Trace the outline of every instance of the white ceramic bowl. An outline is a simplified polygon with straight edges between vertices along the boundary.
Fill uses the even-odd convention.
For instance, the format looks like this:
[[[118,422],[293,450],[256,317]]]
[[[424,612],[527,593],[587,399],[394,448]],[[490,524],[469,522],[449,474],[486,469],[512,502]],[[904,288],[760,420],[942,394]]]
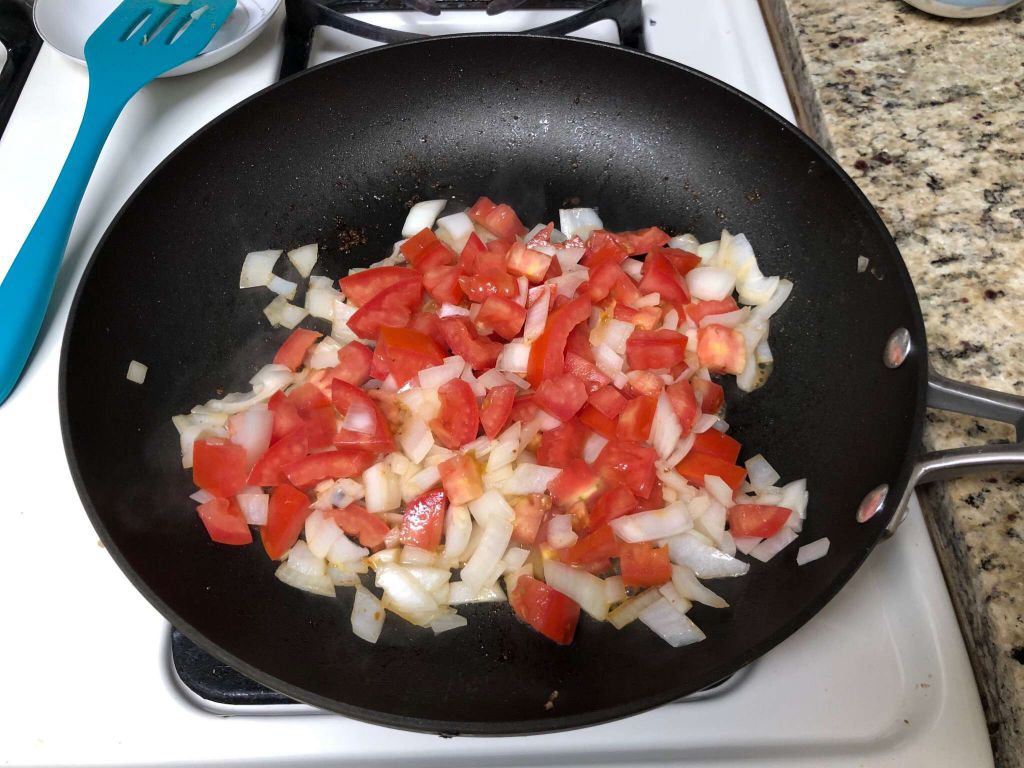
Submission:
[[[84,64],[84,45],[89,36],[120,2],[120,0],[36,0],[33,9],[33,22],[42,39],[67,57]],[[272,17],[282,0],[236,0],[236,7],[224,25],[216,34],[206,49],[195,58],[165,73],[162,77],[176,76],[201,70],[225,60],[250,44]]]
[[[910,4],[923,11],[936,15],[952,18],[971,18],[985,16],[999,13],[1016,5],[1023,0],[905,0]]]

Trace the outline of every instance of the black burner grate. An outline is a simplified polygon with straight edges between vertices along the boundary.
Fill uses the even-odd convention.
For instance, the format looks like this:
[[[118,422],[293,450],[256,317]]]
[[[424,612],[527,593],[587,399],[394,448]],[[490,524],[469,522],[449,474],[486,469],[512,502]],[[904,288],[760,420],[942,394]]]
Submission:
[[[0,71],[0,135],[4,131],[31,68],[40,49],[42,41],[34,29],[31,19],[31,6],[27,0],[10,0],[6,2],[0,2],[0,43],[7,51],[6,61]]]

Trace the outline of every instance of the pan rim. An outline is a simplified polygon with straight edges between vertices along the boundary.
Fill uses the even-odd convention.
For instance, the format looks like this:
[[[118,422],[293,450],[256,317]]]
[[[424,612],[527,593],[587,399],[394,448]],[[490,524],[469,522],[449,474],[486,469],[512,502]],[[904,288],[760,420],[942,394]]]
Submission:
[[[807,135],[765,105],[733,87],[703,72],[663,57],[600,41],[519,33],[474,33],[438,36],[367,49],[311,67],[261,89],[210,120],[169,153],[133,191],[106,228],[83,271],[75,291],[62,338],[58,380],[58,400],[62,442],[78,495],[92,524],[106,548],[128,580],[164,618],[205,651],[254,680],[299,701],[371,724],[440,735],[511,736],[549,733],[585,727],[635,715],[681,698],[714,684],[764,655],[805,625],[845,586],[879,541],[907,485],[918,457],[926,406],[927,368],[927,340],[919,302],[908,270],[892,236],[869,200],[841,166]],[[269,92],[302,77],[362,57],[380,55],[409,46],[439,46],[458,41],[497,38],[542,41],[546,46],[587,47],[604,49],[614,55],[649,59],[710,83],[737,97],[795,138],[845,186],[862,207],[866,225],[870,223],[894,259],[895,273],[886,276],[896,279],[906,296],[914,327],[908,329],[915,343],[905,365],[914,365],[918,378],[910,440],[911,446],[888,495],[884,510],[866,524],[878,527],[878,533],[864,550],[834,577],[829,587],[773,634],[738,657],[708,669],[689,686],[672,688],[646,697],[573,715],[551,715],[543,719],[524,719],[493,722],[441,720],[392,714],[332,700],[291,684],[250,665],[207,638],[166,603],[138,575],[113,540],[92,501],[73,450],[67,405],[69,344],[84,289],[108,239],[139,196],[165,168],[197,140],[227,118]]]

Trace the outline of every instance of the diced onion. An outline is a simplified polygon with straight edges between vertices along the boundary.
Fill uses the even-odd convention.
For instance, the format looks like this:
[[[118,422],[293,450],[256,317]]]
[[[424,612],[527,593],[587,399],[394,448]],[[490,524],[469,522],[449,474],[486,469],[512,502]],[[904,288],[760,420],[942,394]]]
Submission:
[[[520,547],[510,547],[506,552],[502,559],[505,565],[505,571],[507,572],[519,569],[525,565],[530,556],[530,550]]]
[[[426,492],[440,483],[440,474],[437,465],[426,467],[408,477],[403,479],[402,484],[402,494],[404,500],[409,501]]]
[[[487,526],[494,520],[510,522],[515,518],[513,510],[503,496],[496,491],[490,490],[468,504],[469,510],[474,520],[482,526]]]
[[[520,439],[522,428],[521,422],[516,422],[501,433],[492,444],[488,459],[486,470],[489,473],[499,470],[503,467],[511,465],[518,455],[520,450]]]
[[[773,536],[764,540],[749,553],[751,557],[766,563],[798,537],[797,533],[788,527],[784,526],[781,530]]]
[[[297,283],[286,280],[276,275],[272,275],[267,287],[273,292],[290,300],[295,298],[297,290]]]
[[[610,378],[614,379],[621,374],[624,358],[604,344],[601,344],[594,349],[595,361],[596,367],[604,374]]]
[[[751,321],[758,322],[766,320],[774,315],[786,300],[789,296],[793,289],[793,283],[787,280],[781,279],[776,290],[769,301],[754,308],[751,314]]]
[[[235,497],[246,521],[249,525],[265,525],[267,521],[269,502],[269,495],[262,493],[243,493]]]
[[[544,561],[544,577],[549,586],[576,601],[584,611],[596,619],[603,620],[608,616],[608,604],[603,580],[585,571],[549,559]]]
[[[267,250],[248,253],[244,259],[239,282],[239,289],[267,286],[273,276],[272,270],[281,254],[282,250]]]
[[[692,430],[694,434],[700,434],[712,429],[718,420],[718,415],[702,413],[695,419]]]
[[[304,307],[311,316],[333,322],[336,304],[342,294],[331,285],[331,281],[326,278],[312,277],[305,296]]]
[[[581,247],[566,247],[554,249],[555,255],[563,272],[570,271],[576,267],[585,254],[586,249]]]
[[[830,541],[826,536],[815,541],[800,547],[797,553],[797,564],[801,566],[824,557],[829,551]]]
[[[144,383],[149,367],[135,360],[131,360],[128,367],[126,375],[126,379],[132,382],[140,385]]]
[[[572,530],[572,516],[567,514],[561,515],[554,515],[548,520],[547,537],[547,542],[556,549],[561,549],[572,546],[576,543],[578,538],[576,533]]]
[[[454,358],[449,362],[445,362],[441,365],[422,369],[418,374],[420,386],[427,389],[438,389],[444,384],[461,376],[466,367],[465,361],[461,357]]]
[[[733,493],[731,488],[722,478],[712,475],[704,475],[705,489],[717,502],[727,508],[734,506]]]
[[[702,584],[690,568],[679,565],[672,565],[672,583],[678,593],[683,597],[694,602],[698,602],[713,608],[727,608],[728,604],[725,600]]]
[[[415,464],[420,464],[425,458],[434,444],[434,437],[426,422],[415,416],[410,416],[405,422],[397,437],[399,445],[409,460]]]
[[[448,508],[445,521],[444,547],[441,557],[442,562],[452,564],[457,563],[460,557],[467,548],[473,529],[472,519],[468,509],[464,506],[454,505]]]
[[[285,297],[278,295],[263,311],[273,327],[281,326],[293,330],[310,313],[305,309],[289,303]]]
[[[362,562],[364,558],[369,557],[369,550],[354,543],[345,535],[340,535],[332,543],[325,557],[329,563],[336,566],[345,565]]]
[[[199,504],[204,504],[214,499],[215,497],[207,491],[200,489],[188,497]]]
[[[365,506],[368,511],[374,513],[385,512],[398,509],[401,503],[401,493],[398,479],[389,469],[386,462],[380,462],[365,470],[362,476],[362,480],[365,491]]]
[[[424,229],[432,229],[436,220],[447,204],[447,200],[428,200],[416,203],[410,209],[402,228],[402,237],[407,238],[412,237]]]
[[[673,647],[679,647],[702,641],[707,636],[689,618],[678,611],[663,597],[660,598],[642,611],[638,618],[653,631]]]
[[[614,605],[627,599],[627,595],[622,577],[618,575],[604,578],[605,596],[609,605]]]
[[[687,566],[700,578],[717,578],[741,576],[748,572],[749,565],[703,542],[691,532],[673,537],[668,540],[670,558],[674,563]]]
[[[791,509],[802,518],[806,518],[806,510],[808,499],[808,493],[806,489],[806,479],[802,479],[791,482],[782,488],[782,496],[778,505]]]
[[[639,282],[642,278],[643,274],[643,262],[634,258],[627,258],[619,265],[627,275],[634,280]]]
[[[338,353],[342,346],[333,338],[329,336],[325,338],[314,347],[309,362],[310,369],[319,369],[332,368],[338,365]]]
[[[468,624],[468,619],[451,610],[443,613],[430,621],[429,625],[436,636],[444,632],[463,627]]]
[[[251,467],[269,448],[271,440],[274,415],[269,411],[252,408],[236,414],[231,417],[232,434],[231,441],[245,448],[247,460],[247,465]]]
[[[315,509],[307,516],[304,526],[305,537],[308,548],[316,557],[325,558],[336,540],[343,535],[340,529],[332,518],[326,517],[321,510]]]
[[[663,318],[661,329],[676,331],[679,326],[679,315],[676,309],[668,309]]]
[[[340,426],[341,428],[362,434],[371,435],[377,431],[377,415],[372,406],[354,399],[349,405],[344,418]]]
[[[692,234],[687,233],[682,235],[671,238],[668,243],[669,247],[674,248],[695,254],[700,246],[699,240]]]
[[[734,537],[733,541],[737,551],[749,555],[752,550],[762,541],[762,537]]]
[[[603,228],[603,224],[595,209],[588,208],[559,209],[559,229],[564,235],[568,239],[578,235],[581,239],[586,240],[594,230]]]
[[[857,272],[858,274],[862,273],[866,271],[870,263],[868,257],[862,256],[858,256],[857,263]]]
[[[732,328],[738,326],[747,320],[751,312],[746,307],[727,313],[712,315],[707,315],[701,318],[699,325],[701,327],[705,327],[709,325],[718,325]]]
[[[304,278],[308,278],[315,266],[318,256],[318,245],[315,243],[311,243],[289,251],[286,256],[298,272]]]
[[[681,614],[686,614],[692,607],[692,602],[678,592],[671,581],[670,581],[658,587],[658,591],[661,595],[671,606]]]
[[[718,251],[719,247],[719,241],[709,241],[698,246],[697,253],[705,264],[706,263],[714,258]]]
[[[635,329],[633,324],[611,318],[606,318],[598,324],[590,334],[590,343],[596,347],[602,345],[610,349],[618,355],[624,354],[627,342]]]
[[[584,461],[591,464],[596,461],[598,456],[608,442],[608,439],[596,433],[591,433],[586,440],[583,447],[582,454]]]
[[[746,461],[745,466],[747,470],[749,482],[754,489],[758,491],[764,488],[774,485],[780,478],[779,474],[768,462],[762,454],[758,454]]]
[[[619,630],[636,620],[645,609],[659,600],[661,596],[657,589],[648,589],[638,595],[627,600],[612,611],[608,616],[608,621]]]
[[[531,343],[543,333],[549,312],[549,301],[543,299],[535,302],[528,308],[523,330],[523,338],[525,342]]]
[[[548,467],[535,464],[525,464],[521,463],[515,469],[511,477],[502,486],[502,491],[507,495],[525,495],[533,493],[544,493],[548,485],[562,472],[561,468]]]
[[[355,314],[357,308],[346,302],[339,292],[334,301],[331,336],[342,344],[346,344],[351,341],[357,340],[357,337],[347,324],[349,319]]]
[[[589,277],[589,271],[584,268],[578,268],[548,280],[547,284],[555,287],[557,295],[568,297],[572,297],[582,283],[587,281]]]
[[[500,355],[495,367],[500,371],[506,371],[516,373],[526,373],[530,352],[530,347],[528,344],[519,342],[512,342],[505,345]]]
[[[449,605],[506,602],[506,596],[500,586],[496,583],[474,590],[472,586],[463,581],[452,582],[449,594]]]
[[[660,458],[664,460],[670,456],[677,446],[682,435],[682,427],[665,391],[662,390],[658,397],[657,405],[653,419],[650,434],[650,442]]]
[[[447,303],[443,303],[439,309],[437,315],[442,318],[446,317],[461,316],[468,317],[470,313],[469,309],[459,306]]]
[[[385,616],[385,612],[379,600],[368,590],[361,586],[356,586],[352,610],[350,618],[353,634],[370,643],[376,643],[381,633]]]
[[[438,607],[437,602],[412,574],[403,566],[392,564],[385,564],[376,569],[375,584],[383,590],[390,602],[403,611],[418,612],[436,611]]]
[[[462,373],[461,379],[469,385],[475,397],[484,397],[486,394],[486,389],[474,375],[472,369],[467,365],[465,369]]]
[[[727,517],[727,510],[726,506],[716,501],[710,503],[705,511],[695,519],[694,528],[708,536],[720,549],[725,531],[725,525]],[[694,505],[691,501],[690,507],[691,511]]]
[[[739,283],[737,290],[740,302],[751,305],[765,305],[769,303],[777,291],[781,281],[778,276],[760,276]]]
[[[696,433],[692,432],[681,440],[674,451],[665,461],[666,466],[675,467],[691,451],[696,439]]]
[[[483,528],[483,532],[475,550],[461,571],[461,580],[469,585],[468,589],[475,593],[486,585],[486,580],[494,570],[500,561],[509,544],[513,528],[511,521],[500,519],[493,515]]]
[[[628,543],[665,539],[691,530],[693,523],[683,502],[675,502],[662,509],[645,511],[617,518],[609,523],[618,538]]]
[[[473,233],[474,229],[472,221],[465,212],[460,212],[442,217],[436,220],[436,225],[438,229],[446,234],[458,251],[461,248]]]
[[[735,276],[729,271],[716,267],[700,266],[688,272],[685,278],[691,297],[703,300],[712,300],[719,301],[724,299],[732,293],[735,286]]]

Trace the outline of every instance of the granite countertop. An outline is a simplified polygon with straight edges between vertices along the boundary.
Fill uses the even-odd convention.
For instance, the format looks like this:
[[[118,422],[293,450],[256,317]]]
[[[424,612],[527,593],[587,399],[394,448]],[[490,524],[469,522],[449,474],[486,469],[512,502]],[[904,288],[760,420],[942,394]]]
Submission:
[[[841,163],[877,208],[896,240],[916,285],[924,315],[933,367],[951,378],[1024,395],[1024,6],[986,19],[963,21],[931,17],[898,0],[761,0],[803,127]],[[1024,766],[1024,505],[1024,476],[985,476],[930,485],[921,496],[928,522],[964,632],[990,726],[998,766]],[[1014,439],[1010,427],[954,414],[929,412],[924,438],[927,450]]]

